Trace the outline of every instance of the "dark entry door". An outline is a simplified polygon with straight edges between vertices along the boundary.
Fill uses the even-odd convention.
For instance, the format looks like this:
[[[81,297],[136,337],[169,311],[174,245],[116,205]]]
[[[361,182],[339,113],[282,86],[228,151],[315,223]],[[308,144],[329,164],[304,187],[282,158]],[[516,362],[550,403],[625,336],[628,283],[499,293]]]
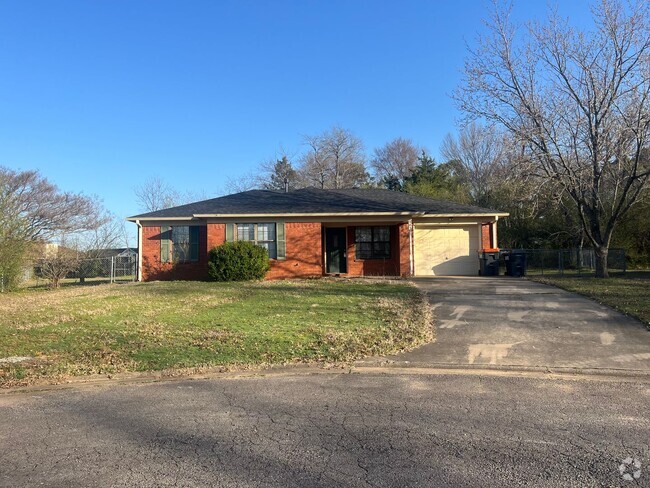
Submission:
[[[326,256],[326,269],[327,273],[332,273],[336,274],[341,273],[347,273],[346,246],[346,228],[325,228],[326,238],[325,240],[326,244],[325,248]]]

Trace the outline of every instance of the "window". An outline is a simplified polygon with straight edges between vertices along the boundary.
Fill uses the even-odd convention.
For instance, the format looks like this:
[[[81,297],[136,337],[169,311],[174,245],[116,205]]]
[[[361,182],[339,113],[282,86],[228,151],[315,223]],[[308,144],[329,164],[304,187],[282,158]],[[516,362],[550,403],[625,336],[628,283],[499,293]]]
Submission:
[[[390,226],[376,226],[374,227],[356,227],[355,246],[357,259],[385,259],[391,257],[390,242]]]
[[[163,226],[161,229],[161,262],[167,262],[180,263],[198,261],[199,257],[199,227],[195,226],[179,226],[167,227]]]
[[[251,241],[260,246],[266,249],[271,259],[277,259],[277,254],[276,223],[258,223],[254,224],[250,223],[245,224],[237,224],[237,240],[242,240]]]
[[[172,255],[173,253],[172,261],[177,263],[182,262],[189,261],[190,249],[190,235],[189,226],[177,226],[172,228]]]
[[[237,224],[237,240],[255,241],[254,230],[255,224]]]

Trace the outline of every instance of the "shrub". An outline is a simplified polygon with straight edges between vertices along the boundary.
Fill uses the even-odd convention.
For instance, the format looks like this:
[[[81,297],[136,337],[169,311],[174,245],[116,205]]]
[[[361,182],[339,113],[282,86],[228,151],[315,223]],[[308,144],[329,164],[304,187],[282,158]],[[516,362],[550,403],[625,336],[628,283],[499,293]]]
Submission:
[[[0,291],[9,291],[17,288],[22,279],[27,261],[27,254],[29,246],[26,241],[6,239],[0,238]]]
[[[234,242],[227,242],[212,249],[209,254],[208,265],[208,271],[211,278],[217,281],[234,281],[257,280],[263,279],[270,267],[267,250],[249,241],[238,241]]]

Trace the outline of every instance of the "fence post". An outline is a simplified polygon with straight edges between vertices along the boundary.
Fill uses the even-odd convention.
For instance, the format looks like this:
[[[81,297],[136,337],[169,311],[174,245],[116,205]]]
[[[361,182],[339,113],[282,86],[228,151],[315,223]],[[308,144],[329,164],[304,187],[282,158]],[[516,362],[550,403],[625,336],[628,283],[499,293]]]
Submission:
[[[582,249],[580,248],[576,248],[576,255],[577,275],[581,277],[582,257]]]
[[[109,282],[112,283],[114,283],[114,256],[111,256],[111,260],[110,277]]]

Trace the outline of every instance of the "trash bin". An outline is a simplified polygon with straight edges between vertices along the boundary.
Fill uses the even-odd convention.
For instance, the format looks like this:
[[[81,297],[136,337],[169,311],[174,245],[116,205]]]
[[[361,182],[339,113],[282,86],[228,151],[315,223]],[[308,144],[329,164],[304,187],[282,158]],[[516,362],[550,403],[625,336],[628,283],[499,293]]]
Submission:
[[[492,250],[488,251],[484,250],[484,251],[479,252],[480,266],[480,276],[498,276],[499,272],[499,250]]]
[[[525,276],[526,268],[526,256],[525,251],[510,250],[505,252],[502,254],[504,259],[506,270],[506,275],[516,277],[521,277]]]

